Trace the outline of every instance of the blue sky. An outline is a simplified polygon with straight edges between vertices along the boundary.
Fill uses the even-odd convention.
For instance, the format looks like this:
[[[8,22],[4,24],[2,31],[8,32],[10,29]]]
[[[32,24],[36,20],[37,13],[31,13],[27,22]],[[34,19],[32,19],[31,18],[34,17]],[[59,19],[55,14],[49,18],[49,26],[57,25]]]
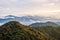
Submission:
[[[60,0],[0,0],[0,16],[3,17],[1,16],[12,15],[20,16],[27,15],[33,15],[44,16],[48,16],[46,17],[50,16],[53,17],[60,18]]]

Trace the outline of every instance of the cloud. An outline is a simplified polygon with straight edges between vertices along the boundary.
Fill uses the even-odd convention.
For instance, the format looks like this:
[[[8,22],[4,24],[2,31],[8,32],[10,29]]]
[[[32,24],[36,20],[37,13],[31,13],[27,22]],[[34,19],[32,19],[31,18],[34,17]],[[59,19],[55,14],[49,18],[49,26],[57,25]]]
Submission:
[[[15,15],[19,16],[26,15],[37,15],[42,16],[40,15],[45,16],[52,16],[56,17],[57,14],[59,18],[60,16],[59,17],[60,13],[59,15],[60,11],[60,0],[0,0],[0,16],[11,15]]]
[[[36,7],[40,7],[46,5],[54,5],[60,2],[60,0],[0,0],[0,6],[5,7],[15,7],[19,8],[17,7],[22,8],[29,8],[34,7],[32,8]]]

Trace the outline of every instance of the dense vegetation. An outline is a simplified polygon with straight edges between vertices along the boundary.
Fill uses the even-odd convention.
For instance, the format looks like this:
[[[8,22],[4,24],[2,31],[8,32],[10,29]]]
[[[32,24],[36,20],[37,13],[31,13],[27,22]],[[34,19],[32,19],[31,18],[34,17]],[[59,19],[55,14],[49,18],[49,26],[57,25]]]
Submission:
[[[60,27],[57,27],[47,26],[45,27],[35,27],[35,29],[36,29],[44,34],[45,36],[53,38],[56,40],[60,40]]]
[[[60,27],[31,27],[23,25],[18,22],[14,21],[10,21],[12,22],[9,22],[5,24],[0,27],[0,40],[59,40],[60,38],[60,28],[59,30]]]

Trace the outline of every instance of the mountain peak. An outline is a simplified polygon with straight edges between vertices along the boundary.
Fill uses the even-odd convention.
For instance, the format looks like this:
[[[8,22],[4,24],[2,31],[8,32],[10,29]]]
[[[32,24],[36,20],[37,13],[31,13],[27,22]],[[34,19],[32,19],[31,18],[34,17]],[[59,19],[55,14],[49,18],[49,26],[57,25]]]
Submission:
[[[18,21],[10,21],[10,22],[19,23]],[[8,23],[9,23],[9,22],[8,22]]]
[[[6,23],[3,25],[1,26],[11,26],[12,24],[13,28],[15,26],[22,26],[22,24],[16,21],[11,21],[7,23]]]
[[[4,17],[7,18],[13,18],[17,16],[12,15],[8,15]]]
[[[8,15],[5,17],[13,17],[15,15]]]
[[[10,22],[9,22],[3,26],[0,27],[0,39],[3,40],[42,40],[46,39],[47,40],[47,38],[43,33],[39,31],[34,28],[33,30],[33,28],[22,25],[20,25],[20,23],[16,21],[12,21]],[[18,23],[18,24],[17,25],[17,23]]]

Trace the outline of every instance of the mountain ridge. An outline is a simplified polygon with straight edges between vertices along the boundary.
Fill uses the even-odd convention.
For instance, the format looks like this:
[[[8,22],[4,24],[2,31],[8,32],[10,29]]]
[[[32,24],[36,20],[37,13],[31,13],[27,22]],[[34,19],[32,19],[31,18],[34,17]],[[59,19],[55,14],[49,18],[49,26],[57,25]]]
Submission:
[[[33,23],[28,26],[34,27],[38,27],[41,26],[39,27],[44,26],[59,26],[59,25],[53,22],[47,21],[49,22],[41,23]]]
[[[5,18],[0,18],[0,23],[3,23],[1,24],[11,21],[17,21],[25,25],[29,25],[33,23],[40,22],[47,22],[49,20],[57,20],[55,18],[49,17],[37,16],[20,16],[22,17],[12,15],[8,15],[8,16],[3,17]],[[56,23],[60,25],[59,21],[58,23],[57,21]]]
[[[54,27],[50,26],[40,27],[31,27],[24,25],[19,22],[15,21],[11,21],[1,26],[0,27],[0,40],[60,40],[59,37],[60,39],[59,35],[60,37],[60,27],[56,27],[52,26]]]
[[[0,27],[0,40],[41,40],[45,39],[44,40],[48,38],[46,36],[45,37],[43,33],[39,32],[36,30],[29,27],[23,25],[18,22],[14,21],[10,21],[12,22],[9,22],[5,24]],[[36,38],[36,36],[37,36],[37,37]]]

